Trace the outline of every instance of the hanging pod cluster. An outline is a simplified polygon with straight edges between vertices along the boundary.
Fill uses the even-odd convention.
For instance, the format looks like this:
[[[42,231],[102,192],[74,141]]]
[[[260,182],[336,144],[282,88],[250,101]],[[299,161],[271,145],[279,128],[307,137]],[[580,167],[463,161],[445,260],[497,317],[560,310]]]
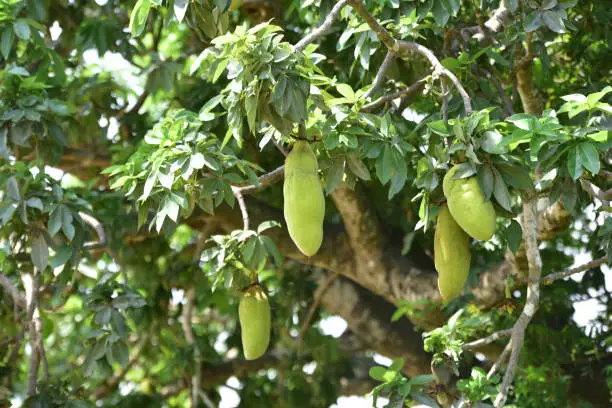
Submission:
[[[253,360],[262,356],[266,351],[268,347],[270,339],[271,321],[271,315],[269,301],[264,291],[258,284],[249,288],[243,295],[239,304],[239,318],[241,329],[241,336],[244,355],[247,360]]]
[[[443,182],[443,190],[447,203],[441,207],[438,217],[434,239],[434,250],[435,266],[439,275],[438,284],[440,292],[443,298],[449,300],[457,296],[462,292],[469,272],[471,257],[469,245],[469,237],[485,241],[490,239],[494,235],[496,224],[496,215],[492,202],[486,199],[475,177],[455,178],[459,167],[455,165],[445,176]]]
[[[318,175],[318,168],[317,159],[308,142],[300,140],[295,143],[292,150],[287,157],[285,163],[283,192],[284,198],[284,215],[291,238],[301,252],[308,257],[313,256],[320,248],[323,238],[323,224],[325,212],[325,201],[322,184]]]

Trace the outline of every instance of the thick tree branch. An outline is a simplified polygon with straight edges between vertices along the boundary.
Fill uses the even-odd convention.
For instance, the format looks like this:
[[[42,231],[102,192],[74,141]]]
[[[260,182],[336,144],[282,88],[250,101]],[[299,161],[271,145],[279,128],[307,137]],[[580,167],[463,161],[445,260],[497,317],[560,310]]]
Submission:
[[[343,8],[351,1],[349,0],[339,0],[334,6],[321,25],[314,30],[309,34],[299,41],[294,47],[296,51],[303,51],[307,45],[326,34],[330,29],[333,22],[338,16]]]
[[[527,296],[525,305],[512,330],[512,349],[509,360],[508,366],[504,375],[500,390],[495,400],[494,404],[495,408],[499,408],[503,407],[507,398],[510,386],[514,378],[518,364],[521,350],[523,344],[526,329],[537,310],[539,305],[540,291],[540,282],[542,263],[537,242],[537,226],[536,203],[537,198],[532,200],[526,200],[523,204],[522,224],[529,267],[529,278],[530,282],[527,289]]]
[[[510,339],[510,340],[506,345],[501,353],[498,358],[492,366],[487,374],[487,379],[491,379],[500,369],[502,365],[503,365],[509,354],[512,349],[512,339]]]
[[[473,37],[482,42],[490,35],[499,32],[504,27],[504,23],[512,13],[506,7],[503,1],[499,8],[495,10],[489,19],[485,22],[483,26],[474,26],[461,29],[461,35],[466,41],[469,37]]]
[[[36,388],[41,357],[40,343],[38,337],[41,331],[41,327],[40,316],[37,308],[39,284],[39,277],[28,273],[23,273],[22,279],[25,290],[26,301],[28,313],[24,326],[29,325],[29,333],[31,350],[30,363],[28,371],[27,394],[32,395],[36,392]]]

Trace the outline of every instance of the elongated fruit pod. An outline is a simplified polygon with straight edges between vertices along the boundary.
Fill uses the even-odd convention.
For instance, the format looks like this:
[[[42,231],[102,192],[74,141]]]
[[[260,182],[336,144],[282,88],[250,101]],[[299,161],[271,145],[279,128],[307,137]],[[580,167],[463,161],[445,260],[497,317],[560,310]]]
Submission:
[[[496,215],[495,210],[491,201],[487,201],[475,177],[471,177],[459,179],[453,178],[458,168],[456,165],[445,176],[443,182],[443,190],[446,197],[449,210],[455,220],[464,231],[473,238],[485,241],[490,239],[494,234],[496,226]]]
[[[241,335],[244,354],[247,360],[253,360],[262,356],[266,351],[268,347],[270,339],[271,319],[270,306],[266,295],[260,286],[253,286],[244,293],[239,304],[239,317],[241,328]]]
[[[318,166],[316,157],[309,144],[304,141],[298,141],[287,157],[285,163],[285,175],[283,191],[284,197],[284,215],[291,238],[302,253],[307,256],[313,256],[320,248],[323,238],[323,224],[325,212],[325,201],[322,184],[317,172]]]
[[[443,204],[438,215],[434,239],[434,256],[435,266],[439,275],[438,282],[439,290],[443,298],[447,300],[453,299],[461,293],[464,287],[470,269],[471,253],[469,246],[469,237],[457,223],[453,218],[447,206]]]

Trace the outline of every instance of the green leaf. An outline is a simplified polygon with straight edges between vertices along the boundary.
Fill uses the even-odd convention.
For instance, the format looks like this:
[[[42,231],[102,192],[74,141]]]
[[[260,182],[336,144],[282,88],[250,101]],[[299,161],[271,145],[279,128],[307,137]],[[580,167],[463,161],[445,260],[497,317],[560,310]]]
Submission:
[[[25,41],[29,40],[31,33],[30,27],[25,21],[21,20],[17,20],[13,25],[13,29],[17,37]]]
[[[348,164],[351,171],[358,177],[363,180],[370,180],[371,176],[369,171],[367,167],[364,163],[360,158],[355,156],[349,155],[348,158]]]
[[[3,30],[0,42],[0,50],[5,60],[8,60],[12,47],[14,40],[14,32],[12,26],[8,26]]]
[[[508,152],[508,147],[502,143],[503,137],[499,131],[495,130],[489,130],[484,133],[481,145],[481,148],[488,153],[495,154],[502,154]]]
[[[47,229],[51,237],[54,237],[57,232],[61,229],[62,225],[62,218],[61,209],[59,205],[54,211],[52,211],[49,217],[47,225]]]
[[[523,167],[518,165],[504,164],[497,164],[496,167],[499,171],[504,179],[506,183],[520,190],[529,190],[534,188],[534,183],[530,176],[528,171]]]
[[[401,191],[404,186],[406,181],[406,177],[403,175],[399,173],[395,173],[391,180],[391,183],[388,194],[388,200],[391,200],[395,195]]]
[[[94,322],[98,325],[102,326],[106,324],[110,321],[112,309],[111,307],[104,307],[96,313],[94,317]]]
[[[73,216],[70,210],[66,206],[62,205],[59,207],[61,210],[62,230],[68,239],[71,240],[74,238],[75,230],[73,223]]]
[[[562,17],[559,13],[553,10],[547,10],[542,13],[542,19],[548,28],[555,32],[560,33],[565,33],[565,28]]]
[[[325,188],[328,193],[333,192],[342,182],[344,174],[345,161],[344,158],[332,161],[331,167],[328,170],[325,181]]]
[[[387,369],[383,367],[377,366],[375,367],[371,367],[369,371],[369,374],[372,379],[379,381],[384,381],[385,379],[385,374],[387,371]]]
[[[282,266],[283,262],[283,258],[275,243],[270,237],[266,236],[260,236],[259,238],[261,242],[263,242],[266,249],[268,253],[272,255],[274,262],[276,266]]]
[[[578,144],[578,152],[582,166],[594,175],[598,174],[600,170],[600,161],[599,156],[597,150],[593,144],[588,142]]]
[[[113,308],[111,314],[111,318],[110,322],[113,329],[121,339],[126,339],[129,332],[128,328],[125,322],[125,319],[122,314],[117,311],[117,310]]]
[[[570,176],[573,180],[577,180],[581,176],[583,172],[583,168],[581,160],[581,155],[578,150],[578,145],[568,150],[568,163],[567,161],[568,171]]]
[[[521,242],[522,238],[522,228],[520,224],[516,220],[512,220],[509,226],[506,230],[506,236],[509,249],[515,254],[517,253],[520,247]]]
[[[11,176],[7,181],[7,194],[9,198],[15,201],[19,202],[21,199],[19,188],[19,187],[16,180],[14,176]]]
[[[494,181],[495,181],[493,172],[490,165],[484,165],[479,168],[478,173],[478,180],[480,188],[481,188],[486,199],[489,200],[493,192],[494,188]]]
[[[413,378],[409,380],[409,383],[413,385],[422,385],[430,383],[435,381],[436,380],[435,376],[431,375],[420,375],[418,376]]]
[[[72,256],[74,252],[73,248],[65,245],[56,250],[54,255],[50,261],[50,265],[52,268],[56,268],[65,264]]]
[[[41,272],[45,270],[48,265],[49,257],[49,249],[43,235],[39,234],[38,236],[34,237],[32,241],[31,254],[31,259],[35,267]]]
[[[267,230],[276,227],[280,227],[280,224],[276,221],[264,221],[258,226],[257,230],[257,234],[261,234]]]
[[[146,26],[147,21],[151,5],[150,0],[138,0],[132,11],[129,26],[131,33],[133,37],[137,37],[141,35],[144,30]]]
[[[129,350],[127,345],[124,341],[120,340],[114,342],[111,347],[107,349],[107,354],[110,350],[110,359],[109,364],[112,361],[119,364],[123,367],[127,366],[129,359]],[[107,356],[108,359],[108,353]]]
[[[511,198],[506,185],[501,175],[497,169],[493,168],[494,178],[495,178],[494,189],[494,196],[496,200],[500,206],[508,211],[512,211],[511,206]]]

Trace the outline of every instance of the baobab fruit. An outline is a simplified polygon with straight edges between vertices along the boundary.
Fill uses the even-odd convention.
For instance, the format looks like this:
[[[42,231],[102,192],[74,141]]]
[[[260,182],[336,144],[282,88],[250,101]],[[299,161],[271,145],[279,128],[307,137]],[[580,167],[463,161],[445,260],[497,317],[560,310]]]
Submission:
[[[257,285],[249,288],[243,295],[239,304],[239,319],[241,327],[241,335],[244,354],[247,360],[253,360],[262,356],[266,351],[268,347],[270,338],[271,320],[270,306],[266,295],[261,287]]]
[[[318,168],[317,159],[308,142],[299,140],[287,157],[285,162],[283,196],[284,194],[284,215],[290,237],[302,253],[307,256],[313,256],[320,248],[323,238],[323,224],[325,212],[325,202],[322,184],[318,175]]]
[[[470,269],[471,253],[469,246],[469,237],[454,219],[449,210],[447,205],[442,205],[439,212],[434,237],[434,260],[436,269],[439,275],[438,280],[439,291],[444,299],[449,300],[453,299],[461,293],[464,287]]]
[[[496,223],[496,214],[492,202],[486,199],[475,177],[460,178],[460,179],[453,178],[457,171],[458,167],[454,166],[445,176],[443,182],[443,190],[447,200],[448,207],[452,216],[459,225],[467,234],[476,239],[486,241],[492,237],[495,231]]]

